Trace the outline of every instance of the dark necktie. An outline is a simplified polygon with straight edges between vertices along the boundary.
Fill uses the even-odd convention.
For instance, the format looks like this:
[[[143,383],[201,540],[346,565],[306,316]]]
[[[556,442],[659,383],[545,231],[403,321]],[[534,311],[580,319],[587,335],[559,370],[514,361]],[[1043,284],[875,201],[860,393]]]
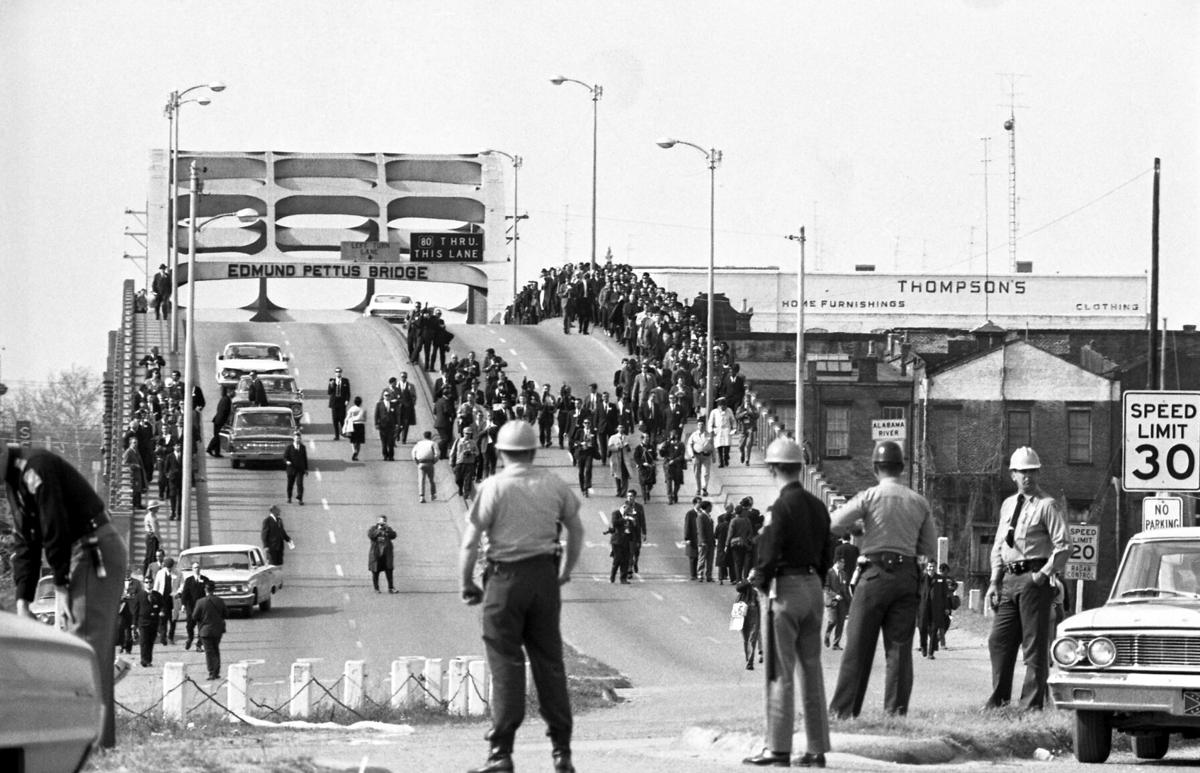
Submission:
[[[164,587],[164,596],[170,596],[172,592],[172,583],[170,574],[169,573],[165,576]]]
[[[1010,520],[1005,540],[1006,544],[1011,548],[1015,547],[1014,541],[1015,531],[1025,500],[1024,495],[1019,495]]]

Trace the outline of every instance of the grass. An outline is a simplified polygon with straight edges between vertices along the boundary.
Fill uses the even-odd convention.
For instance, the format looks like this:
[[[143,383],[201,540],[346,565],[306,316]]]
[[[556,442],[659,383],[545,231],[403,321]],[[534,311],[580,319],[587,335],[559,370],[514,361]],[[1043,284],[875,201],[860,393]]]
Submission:
[[[942,738],[952,742],[963,750],[963,756],[977,759],[1030,758],[1037,748],[1046,748],[1056,755],[1069,754],[1072,748],[1071,735],[1072,718],[1069,713],[1051,710],[1026,714],[1009,708],[987,712],[939,711],[915,711],[904,717],[890,716],[881,711],[867,712],[855,719],[831,721],[831,730],[842,733],[888,735],[909,738]]]

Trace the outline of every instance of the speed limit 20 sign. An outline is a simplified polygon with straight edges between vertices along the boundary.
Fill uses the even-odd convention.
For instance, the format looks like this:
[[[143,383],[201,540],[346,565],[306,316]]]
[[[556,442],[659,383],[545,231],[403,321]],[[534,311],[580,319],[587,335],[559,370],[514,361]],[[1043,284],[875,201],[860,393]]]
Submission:
[[[1123,463],[1122,486],[1127,491],[1200,491],[1200,392],[1170,391],[1129,391],[1123,395]]]

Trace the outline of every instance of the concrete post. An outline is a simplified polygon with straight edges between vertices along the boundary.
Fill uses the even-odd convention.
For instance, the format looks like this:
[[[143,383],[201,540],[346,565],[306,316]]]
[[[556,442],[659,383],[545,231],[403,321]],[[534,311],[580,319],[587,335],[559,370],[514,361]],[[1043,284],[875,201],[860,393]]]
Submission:
[[[310,716],[312,684],[311,686],[312,662],[301,660],[292,664],[290,675],[290,688],[289,693],[292,697],[289,702],[289,714],[291,718],[306,719]]]
[[[227,697],[226,704],[232,713],[229,721],[237,721],[237,717],[248,715],[249,704],[248,698],[250,683],[249,662],[243,661],[229,665],[227,676]]]
[[[352,660],[345,663],[343,681],[342,702],[351,709],[358,710],[362,707],[364,692],[365,669],[363,660]]]
[[[983,613],[983,594],[981,590],[977,589],[972,589],[969,593],[968,607],[972,611],[978,613]]]
[[[451,714],[465,716],[468,712],[468,693],[471,685],[467,684],[468,668],[466,657],[458,656],[450,659],[447,676],[447,691],[449,695],[449,702],[448,709]]]
[[[425,661],[423,677],[425,690],[424,697],[425,705],[431,708],[441,708],[446,694],[444,688],[445,666],[442,658],[430,658]]]
[[[187,718],[187,705],[185,693],[186,664],[177,662],[164,663],[163,674],[163,719],[183,724]]]
[[[488,686],[490,680],[485,660],[481,658],[472,658],[468,661],[467,700],[467,714],[474,716],[481,716],[487,713],[490,697]]]
[[[402,709],[410,708],[421,703],[423,691],[418,681],[425,666],[425,662],[423,658],[415,656],[404,656],[393,661],[391,675],[391,687],[392,697],[391,704],[393,708]]]
[[[948,538],[943,536],[938,538],[937,545],[937,554],[936,559],[938,568],[943,564],[948,564],[948,558],[949,542]]]

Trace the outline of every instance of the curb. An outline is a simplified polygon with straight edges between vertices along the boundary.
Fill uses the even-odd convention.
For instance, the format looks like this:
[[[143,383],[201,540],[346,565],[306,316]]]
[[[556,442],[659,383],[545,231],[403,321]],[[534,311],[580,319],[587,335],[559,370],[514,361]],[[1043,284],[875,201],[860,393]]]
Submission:
[[[831,737],[833,756],[866,758],[891,763],[914,765],[944,764],[965,759],[967,750],[947,738],[912,739],[895,736],[835,733]],[[718,752],[724,754],[752,754],[762,749],[762,736],[756,734],[726,731],[719,728],[692,726],[683,731],[679,741],[681,746],[698,751]],[[793,737],[793,750],[799,753],[807,746],[805,736],[802,730]]]

